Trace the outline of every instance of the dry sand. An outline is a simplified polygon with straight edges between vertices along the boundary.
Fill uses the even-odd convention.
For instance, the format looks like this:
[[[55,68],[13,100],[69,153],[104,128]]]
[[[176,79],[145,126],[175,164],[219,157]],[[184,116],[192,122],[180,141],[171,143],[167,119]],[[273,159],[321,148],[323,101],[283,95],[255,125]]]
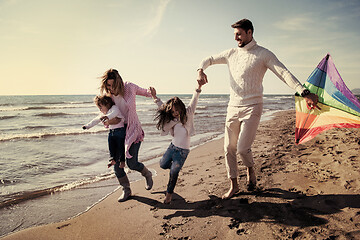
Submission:
[[[85,213],[72,219],[57,223],[26,229],[10,235],[2,239],[215,239],[360,239],[360,129],[335,129],[326,131],[307,143],[297,146],[294,142],[295,111],[280,112],[273,120],[261,123],[253,148],[256,165],[258,191],[250,192],[245,191],[245,168],[240,164],[240,178],[241,192],[228,201],[220,199],[221,195],[226,192],[229,185],[225,170],[223,147],[223,140],[217,140],[198,147],[191,152],[181,172],[171,205],[162,204],[168,178],[168,172],[159,168],[157,164],[149,167],[156,170],[158,174],[154,179],[154,188],[150,191],[144,190],[144,180],[132,184],[133,198],[123,203],[116,202],[120,191],[114,193]]]

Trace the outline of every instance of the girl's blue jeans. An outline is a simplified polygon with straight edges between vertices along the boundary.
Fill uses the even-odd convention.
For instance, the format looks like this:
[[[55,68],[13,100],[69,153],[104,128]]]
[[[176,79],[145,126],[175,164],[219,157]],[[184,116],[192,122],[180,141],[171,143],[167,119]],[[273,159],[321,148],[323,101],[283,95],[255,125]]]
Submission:
[[[141,142],[135,143],[132,144],[129,150],[129,152],[132,157],[131,159],[125,158],[125,143],[126,129],[126,125],[125,127],[111,130],[109,130],[108,141],[110,156],[117,162],[114,166],[114,170],[115,174],[118,178],[124,177],[126,174],[123,167],[119,169],[120,161],[126,161],[127,166],[132,170],[140,172],[143,170],[144,166],[141,162],[138,162],[138,154]]]
[[[190,151],[189,149],[183,149],[175,146],[171,143],[167,150],[160,161],[160,167],[164,169],[170,169],[170,173],[169,180],[167,188],[167,193],[173,193],[178,177],[180,171],[185,162],[186,159]]]

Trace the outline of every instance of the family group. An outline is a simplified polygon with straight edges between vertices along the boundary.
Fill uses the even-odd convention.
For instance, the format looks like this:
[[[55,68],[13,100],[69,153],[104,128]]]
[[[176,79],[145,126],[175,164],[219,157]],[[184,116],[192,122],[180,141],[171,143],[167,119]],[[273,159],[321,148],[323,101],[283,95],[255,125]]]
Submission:
[[[224,147],[225,163],[230,184],[230,188],[221,198],[226,199],[230,198],[240,191],[240,187],[238,183],[238,169],[237,156],[238,154],[247,170],[247,190],[252,192],[256,187],[256,177],[254,169],[254,162],[251,147],[254,141],[263,109],[263,88],[262,84],[265,72],[269,69],[281,80],[301,95],[306,101],[310,108],[315,107],[318,101],[318,96],[312,93],[301,84],[287,68],[283,65],[271,51],[257,44],[253,37],[254,29],[252,22],[247,19],[243,19],[231,25],[234,30],[234,38],[238,46],[203,59],[197,69],[198,74],[197,85],[190,102],[187,107],[178,97],[173,97],[164,103],[157,95],[155,88],[151,87],[147,89],[140,87],[132,82],[124,81],[116,69],[108,69],[101,78],[100,95],[95,98],[95,102],[101,113],[89,123],[83,126],[83,129],[88,129],[101,122],[109,129],[108,144],[111,159],[107,167],[113,167],[116,176],[123,190],[123,194],[119,197],[118,202],[126,201],[131,195],[130,183],[124,168],[126,163],[129,169],[140,172],[146,179],[145,189],[150,190],[153,185],[152,173],[139,160],[139,149],[144,137],[144,133],[136,111],[136,96],[139,95],[152,98],[159,108],[155,117],[157,127],[162,135],[172,134],[173,139],[160,161],[161,168],[170,169],[170,173],[164,203],[169,205],[181,169],[190,151],[190,137],[195,133],[194,124],[194,116],[202,86],[209,82],[204,72],[209,66],[217,64],[228,64],[230,79],[230,96],[225,123]]]

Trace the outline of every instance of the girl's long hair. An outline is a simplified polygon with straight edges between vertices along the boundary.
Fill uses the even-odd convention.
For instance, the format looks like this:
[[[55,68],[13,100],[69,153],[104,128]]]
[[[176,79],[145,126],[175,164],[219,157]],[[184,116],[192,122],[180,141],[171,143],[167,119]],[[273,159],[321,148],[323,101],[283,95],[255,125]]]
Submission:
[[[115,89],[114,95],[117,96],[117,95],[124,96],[124,83],[120,75],[116,69],[109,69],[100,77],[101,79],[100,93],[103,95],[110,95],[110,90],[107,88],[106,83],[107,85],[107,80],[112,79],[114,80],[113,84],[113,88]]]
[[[172,120],[174,120],[174,118],[172,114],[172,108],[174,108],[179,112],[180,120],[180,121],[184,126],[187,121],[186,110],[184,103],[177,97],[173,97],[166,102],[167,103],[162,105],[162,106],[157,112],[155,116],[155,121],[158,121],[156,125],[157,129],[161,130],[162,128],[163,130],[164,125]]]

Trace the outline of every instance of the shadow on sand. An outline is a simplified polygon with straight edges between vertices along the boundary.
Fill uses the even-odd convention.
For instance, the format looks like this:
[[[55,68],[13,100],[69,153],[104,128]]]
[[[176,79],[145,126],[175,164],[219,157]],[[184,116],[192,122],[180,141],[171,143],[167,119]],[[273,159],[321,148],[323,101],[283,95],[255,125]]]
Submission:
[[[170,219],[176,217],[198,217],[202,218],[212,216],[232,217],[231,221],[230,228],[237,227],[240,223],[251,222],[260,222],[264,221],[278,223],[291,226],[307,227],[308,226],[319,226],[327,223],[327,220],[320,216],[336,213],[347,207],[354,208],[360,208],[360,195],[321,195],[307,196],[298,192],[287,191],[277,188],[273,188],[252,192],[240,192],[231,199],[225,200],[213,195],[209,195],[209,199],[195,202],[188,202],[179,195],[174,193],[172,203],[168,205],[162,203],[156,200],[140,196],[132,196],[133,199],[153,207],[151,210],[162,209],[169,209],[178,210],[173,213],[162,217],[165,219]],[[247,197],[248,195],[256,196],[256,201],[253,201]],[[151,194],[164,194],[164,192],[154,192]]]

